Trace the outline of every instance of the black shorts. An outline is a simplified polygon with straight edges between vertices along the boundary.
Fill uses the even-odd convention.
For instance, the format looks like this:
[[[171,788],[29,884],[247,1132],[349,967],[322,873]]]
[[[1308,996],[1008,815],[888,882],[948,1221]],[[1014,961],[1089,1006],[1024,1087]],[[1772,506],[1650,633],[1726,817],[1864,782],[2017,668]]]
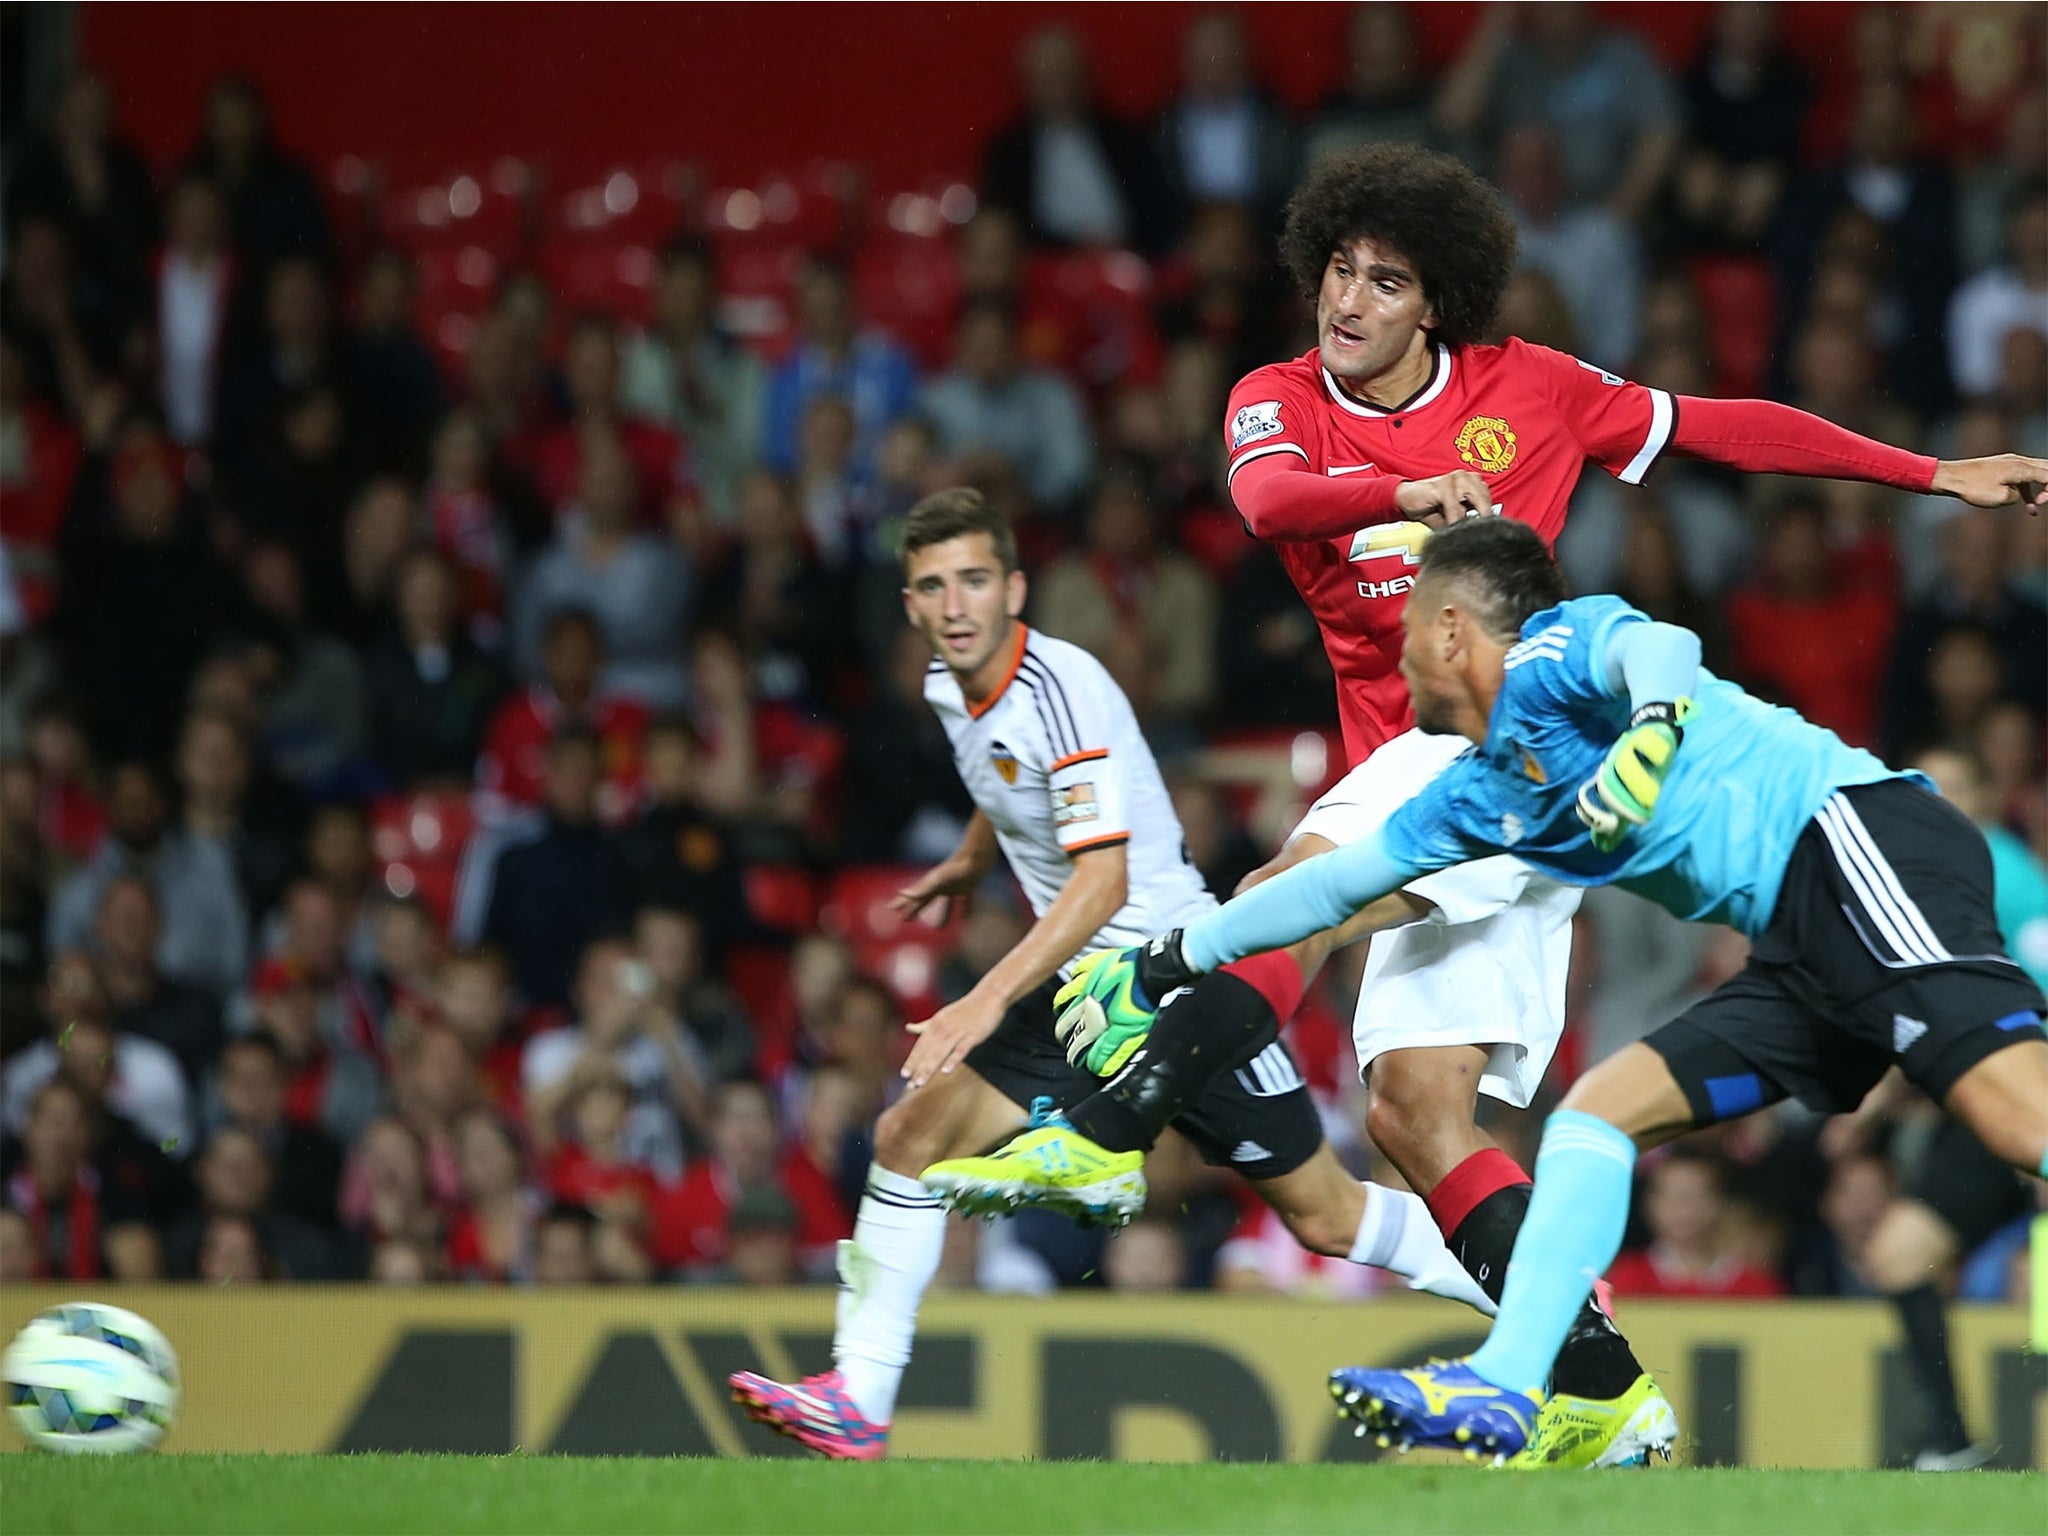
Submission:
[[[1795,843],[1770,924],[1756,941],[1745,969],[1679,1018],[1647,1038],[1688,1096],[1696,1125],[1731,1118],[1791,1096],[1819,1112],[1852,1110],[1892,1064],[1939,1104],[1963,1074],[1997,1050],[2042,1035],[2043,994],[2005,953],[1995,920],[1990,853],[1980,833],[1959,811],[1913,781],[1894,779],[1838,791]]]
[[[2000,1228],[2035,1208],[2032,1181],[1991,1153],[1971,1131],[1953,1119],[1943,1119],[1932,1135],[1906,1188],[1907,1195],[1931,1208],[1956,1234],[1960,1252],[1967,1254]]]
[[[1241,1067],[1218,1074],[1193,1107],[1172,1123],[1211,1165],[1231,1168],[1250,1180],[1278,1178],[1307,1162],[1324,1140],[1320,1117],[1295,1062],[1272,1029]],[[1011,1006],[995,1034],[966,1054],[966,1065],[1023,1108],[1040,1096],[1050,1097],[1058,1107],[1071,1107],[1101,1089],[1104,1080],[1068,1062],[1054,1034],[1054,996],[1060,983],[1055,978]]]

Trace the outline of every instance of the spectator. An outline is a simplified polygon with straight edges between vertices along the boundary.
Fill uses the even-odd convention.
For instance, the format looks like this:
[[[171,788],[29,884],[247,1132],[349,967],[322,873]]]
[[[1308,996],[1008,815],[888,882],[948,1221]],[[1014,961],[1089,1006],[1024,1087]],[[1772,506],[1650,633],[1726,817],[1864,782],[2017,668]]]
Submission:
[[[532,1280],[539,1285],[589,1284],[598,1278],[593,1249],[597,1224],[593,1215],[583,1208],[559,1202],[544,1213],[536,1231]]]
[[[260,1283],[280,1278],[277,1265],[265,1248],[255,1223],[243,1216],[216,1214],[206,1217],[198,1242],[198,1256],[193,1278],[203,1282],[223,1286],[235,1283]]]
[[[1727,600],[1734,675],[1770,698],[1781,700],[1855,744],[1870,745],[1877,739],[1878,691],[1898,621],[1896,602],[1888,592],[1852,586],[1841,578],[1830,553],[1821,506],[1802,497],[1781,505],[1765,534],[1756,579]]]
[[[769,465],[786,474],[797,467],[802,422],[813,400],[833,396],[849,403],[855,427],[854,466],[859,477],[871,475],[883,431],[913,406],[917,383],[915,366],[908,354],[890,337],[861,328],[848,275],[843,268],[825,261],[814,261],[801,281],[796,344],[772,375],[767,400],[764,452]]]
[[[267,759],[285,780],[310,797],[342,791],[361,770],[368,739],[367,705],[362,663],[345,643],[309,622],[300,560],[286,544],[264,541],[250,545],[243,558],[243,578],[251,609],[240,654],[252,682],[258,710],[257,738]]]
[[[503,685],[498,669],[460,628],[455,573],[437,549],[416,548],[405,558],[397,575],[393,622],[370,654],[367,665],[372,752],[380,766],[406,787],[455,785],[468,782]]]
[[[109,835],[94,858],[60,887],[51,911],[47,942],[50,951],[87,947],[106,887],[117,875],[134,874],[150,882],[164,920],[156,962],[165,976],[221,998],[239,985],[245,973],[249,943],[248,920],[229,855],[219,843],[170,826],[167,788],[157,770],[142,762],[127,762],[112,771],[107,807]]]
[[[96,971],[111,1008],[111,1023],[120,1034],[156,1043],[174,1055],[188,1086],[196,1090],[215,1058],[224,1037],[219,999],[164,976],[156,958],[164,927],[155,891],[147,880],[135,875],[118,875],[106,883],[98,907],[93,956]]]
[[[962,785],[945,732],[923,696],[926,677],[933,660],[930,648],[916,631],[905,626],[898,631],[888,666],[870,703],[847,722],[848,750],[844,794],[847,805],[860,807],[860,815],[846,818],[840,843],[843,856],[856,863],[928,863],[941,861],[956,846],[973,808]]]
[[[52,862],[39,827],[40,780],[35,763],[26,758],[0,758],[0,839],[8,854],[0,863],[0,1019],[24,1018],[34,1009],[34,993],[41,980]]]
[[[391,1053],[389,1108],[413,1133],[420,1151],[427,1199],[438,1212],[453,1209],[462,1197],[452,1127],[462,1112],[481,1103],[475,1065],[461,1041],[446,1030],[426,1025],[396,1042]]]
[[[625,695],[650,708],[673,709],[683,704],[686,692],[681,659],[683,637],[690,631],[696,574],[688,557],[669,541],[634,529],[636,491],[633,466],[620,439],[603,427],[591,427],[581,445],[580,497],[563,519],[555,538],[534,558],[510,605],[514,656],[517,672],[531,679],[539,671],[541,639],[549,618],[563,609],[576,608],[594,615],[603,633],[607,660],[602,681],[603,691]]]
[[[221,351],[238,274],[227,241],[226,211],[217,188],[202,176],[186,175],[171,193],[165,248],[159,258],[156,277],[157,349],[159,357],[159,395],[173,440],[186,447],[203,448],[212,436]]]
[[[853,461],[856,427],[851,407],[842,398],[825,396],[813,400],[806,409],[800,430],[797,468],[788,492],[801,510],[801,522],[820,559],[838,569],[865,551],[872,537],[873,507],[862,487]],[[765,482],[779,484],[779,477],[760,471],[742,480],[742,504],[735,533],[744,539],[751,525],[743,500]]]
[[[1681,83],[1686,132],[1672,182],[1674,210],[1687,244],[1715,249],[1760,250],[1772,236],[1787,188],[1798,167],[1801,130],[1811,93],[1809,82],[1783,49],[1778,34],[1778,7],[1760,0],[1735,0],[1716,6],[1712,30],[1701,53]]]
[[[2016,189],[2006,218],[2005,261],[1969,279],[1957,289],[1949,306],[1946,331],[1951,374],[1959,394],[1975,397],[1998,393],[2004,377],[2004,348],[2012,331],[2024,329],[2048,339],[2048,182],[2038,181]]]
[[[88,1091],[101,1106],[130,1124],[167,1156],[181,1159],[189,1154],[194,1136],[190,1093],[174,1055],[155,1040],[116,1031],[106,991],[85,955],[61,952],[53,959],[38,1004],[47,1035],[7,1059],[4,1080],[5,1129],[24,1135],[35,1097],[45,1083],[60,1076]]]
[[[599,693],[599,682],[605,671],[605,637],[596,619],[586,610],[566,608],[553,613],[542,627],[539,642],[539,681],[500,702],[487,730],[477,767],[478,811],[488,821],[516,819],[542,805],[548,742],[561,730],[582,730],[595,735],[600,745],[604,778],[599,793],[599,814],[610,825],[628,815],[639,796],[643,742],[648,730],[648,709],[635,698]]]
[[[442,413],[443,389],[438,364],[418,333],[413,318],[418,279],[410,256],[388,245],[373,252],[363,267],[357,291],[356,325],[344,351],[349,393],[366,406],[366,427],[378,461],[418,473],[432,426]]]
[[[1891,1170],[1883,1159],[1866,1153],[1851,1153],[1832,1160],[1819,1206],[1819,1226],[1794,1262],[1794,1290],[1799,1295],[1869,1296],[1874,1289],[1861,1271],[1869,1239],[1896,1194]]]
[[[635,913],[634,932],[637,958],[648,968],[653,986],[653,1015],[675,1020],[686,1034],[685,1056],[700,1062],[707,1083],[748,1074],[754,1069],[756,1044],[749,1022],[735,997],[709,973],[702,920],[690,910],[648,903]],[[693,1121],[702,1111],[693,1098],[682,1100],[693,1107]]]
[[[2048,174],[2048,87],[2037,83],[2024,91],[2004,117],[2002,149],[1964,168],[1958,191],[1958,233],[1962,270],[1973,275],[1998,263],[2005,256],[2007,220],[2015,199],[2025,187]]]
[[[1233,640],[1220,648],[1220,683],[1235,718],[1249,724],[1306,726],[1326,724],[1334,692],[1333,677],[1315,620],[1306,611],[1292,582],[1269,545],[1258,544],[1238,563],[1223,592],[1219,631]]]
[[[1055,373],[1019,367],[1015,312],[1000,300],[969,300],[957,322],[955,368],[929,382],[919,403],[937,427],[941,451],[954,456],[978,450],[995,453],[1015,467],[1035,503],[1044,508],[1062,510],[1081,492],[1091,471],[1090,436],[1081,400],[1071,384]]]
[[[462,1204],[449,1228],[447,1266],[455,1279],[493,1282],[533,1280],[540,1196],[524,1177],[520,1144],[511,1126],[492,1111],[478,1107],[465,1112],[455,1123],[455,1143],[462,1189]]]
[[[1103,1248],[1103,1278],[1109,1290],[1122,1292],[1164,1292],[1182,1289],[1186,1283],[1187,1262],[1177,1224],[1169,1218],[1147,1213],[1132,1221]]]
[[[625,1146],[627,1123],[633,1107],[633,1094],[615,1070],[601,1066],[578,1073],[563,1113],[567,1132],[549,1157],[545,1176],[552,1197],[585,1206],[606,1221],[616,1222],[644,1239],[656,1182],[650,1169],[633,1159]]]
[[[0,431],[11,446],[0,458],[0,491],[8,501],[8,522],[1,548],[23,612],[16,628],[46,619],[59,598],[59,551],[84,451],[79,433],[53,404],[31,390],[27,361],[12,334],[0,328]],[[23,638],[14,638],[8,644],[19,647]]]
[[[254,82],[244,77],[225,77],[211,86],[200,140],[187,167],[211,178],[221,187],[228,203],[231,227],[238,252],[250,269],[261,272],[278,259],[295,255],[331,261],[334,241],[316,181],[303,166],[279,153],[272,142],[269,108]]]
[[[2020,838],[1996,821],[1990,776],[1983,761],[1974,751],[1942,746],[1919,754],[1910,765],[1928,776],[1945,799],[1969,816],[1985,837],[1992,861],[1995,910],[1999,931],[2008,954],[2042,985],[2048,985],[2048,867]]]
[[[514,1113],[519,1108],[522,1042],[514,1010],[508,965],[498,951],[484,948],[459,951],[445,958],[438,970],[432,995],[432,1011],[441,1026],[461,1042],[477,1069],[480,1089],[494,1113]]]
[[[757,461],[762,450],[767,377],[757,357],[720,328],[715,318],[718,292],[715,254],[707,244],[681,241],[664,251],[655,287],[653,324],[626,343],[621,365],[620,401],[627,412],[666,426],[686,441],[697,485],[710,515],[721,524],[733,520],[737,482]]]
[[[1025,105],[1021,115],[996,134],[985,155],[982,183],[989,201],[1019,215],[1034,243],[1155,248],[1164,237],[1162,176],[1144,139],[1095,103],[1083,44],[1070,30],[1051,25],[1035,31],[1021,44],[1017,64]]]
[[[1618,1295],[1708,1298],[1717,1297],[1772,1297],[1786,1294],[1782,1279],[1749,1266],[1730,1242],[1725,1167],[1715,1155],[1683,1146],[1670,1149],[1649,1173],[1643,1209],[1651,1240],[1647,1248],[1622,1254],[1609,1269],[1608,1280]]]
[[[63,1077],[47,1080],[32,1097],[18,1145],[10,1144],[4,1175],[6,1204],[26,1222],[30,1276],[39,1281],[150,1280],[162,1277],[161,1249],[146,1205],[118,1183],[103,1180],[92,1159],[94,1105],[87,1093]]]
[[[422,534],[420,501],[411,484],[399,475],[382,474],[365,481],[355,493],[343,517],[339,582],[332,587],[330,598],[337,614],[337,632],[360,648],[380,637],[390,616],[399,564]]]
[[[274,1036],[257,1032],[229,1042],[222,1051],[213,1087],[217,1106],[216,1129],[233,1128],[250,1134],[269,1160],[274,1175],[272,1201],[278,1211],[316,1228],[331,1231],[338,1220],[336,1203],[343,1162],[340,1144],[316,1123],[294,1123],[288,1113],[286,1063]]]
[[[241,336],[230,334],[220,370],[220,393],[214,412],[216,458],[230,483],[247,486],[256,470],[261,429],[277,420],[278,409],[292,397],[332,383],[341,373],[330,287],[322,265],[310,257],[295,254],[271,266],[253,265],[251,286],[262,294],[261,318]]]
[[[537,1034],[526,1045],[521,1068],[529,1134],[539,1155],[550,1159],[571,1128],[565,1116],[582,1088],[596,1078],[616,1078],[627,1086],[630,1102],[618,1145],[622,1157],[667,1179],[682,1169],[684,1119],[699,1120],[708,1084],[705,1061],[676,1018],[659,1007],[655,976],[624,939],[607,938],[594,941],[582,954],[576,980],[576,1023]]]
[[[1923,415],[1938,415],[1948,404],[1950,380],[1942,337],[1948,302],[1955,283],[1954,188],[1947,171],[1916,153],[1911,108],[1903,85],[1894,80],[1872,80],[1857,103],[1847,157],[1809,175],[1789,200],[1781,261],[1781,285],[1787,301],[1788,329],[1797,333],[1820,256],[1847,214],[1850,228],[1874,232],[1855,236],[1883,264],[1880,303],[1897,318],[1895,332],[1886,338],[1889,356],[1885,379],[1894,394]]]
[[[805,1278],[800,1269],[797,1244],[800,1232],[800,1216],[792,1201],[777,1188],[771,1185],[745,1191],[735,1202],[726,1222],[727,1246],[725,1263],[714,1273],[720,1283],[748,1286],[788,1286]]]
[[[1214,701],[1216,685],[1216,595],[1212,581],[1189,556],[1162,543],[1147,488],[1134,473],[1116,469],[1102,480],[1089,515],[1083,549],[1057,559],[1039,581],[1036,622],[1048,633],[1083,646],[1104,662],[1147,723],[1189,724]]]
[[[1629,508],[1613,591],[1655,620],[1691,629],[1702,638],[1706,666],[1720,669],[1726,667],[1727,638],[1719,606],[1705,601],[1694,587],[1683,564],[1682,545],[1671,519],[1650,493],[1640,493]]]
[[[1556,137],[1561,151],[1568,201],[1604,204],[1616,217],[1631,224],[1642,219],[1662,189],[1678,144],[1679,103],[1668,79],[1641,43],[1622,31],[1602,28],[1590,4],[1560,1],[1521,12],[1528,33],[1517,36],[1517,13],[1505,7],[1488,10],[1443,81],[1437,104],[1438,118],[1453,136],[1494,138],[1501,130],[1521,126],[1547,127]]]
[[[1264,863],[1264,856],[1240,823],[1232,815],[1222,790],[1215,783],[1187,776],[1177,776],[1169,785],[1175,815],[1181,824],[1186,855],[1201,876],[1204,886],[1219,900],[1228,900],[1244,877]]]
[[[252,765],[243,726],[227,709],[201,704],[187,714],[174,763],[186,836],[211,842],[224,851],[232,865],[246,910],[256,915],[268,911],[282,891],[296,855],[299,807],[294,797],[268,773],[258,774]]]
[[[718,967],[727,948],[750,930],[740,865],[731,828],[702,800],[703,746],[694,729],[686,720],[670,717],[649,728],[645,748],[645,805],[622,839],[634,908],[652,905],[692,914]]]
[[[1556,137],[1546,128],[1526,125],[1508,130],[1501,144],[1499,178],[1516,223],[1522,261],[1550,276],[1570,307],[1582,355],[1606,369],[1624,369],[1637,353],[1637,315],[1643,280],[1643,257],[1633,227],[1600,204],[1573,204],[1567,200],[1562,160]]]
[[[370,637],[381,614],[364,611],[382,593],[355,585],[367,566],[373,580],[380,573],[374,559],[378,535],[395,532],[389,524],[362,526],[357,492],[368,462],[349,407],[335,384],[323,377],[290,387],[277,399],[255,431],[248,456],[227,481],[241,532],[250,538],[288,547],[298,560],[306,613],[317,627],[357,643]],[[369,535],[370,551],[351,549],[351,540]],[[406,523],[412,516],[410,494],[406,498]]]
[[[787,483],[765,469],[748,475],[740,487],[737,536],[726,557],[707,575],[706,606],[718,626],[735,634],[751,659],[762,694],[778,700],[807,702],[826,699],[846,640],[841,586],[824,567],[808,541]]]
[[[760,1083],[742,1080],[721,1085],[713,1098],[710,1154],[691,1165],[680,1182],[665,1189],[654,1226],[656,1260],[665,1268],[701,1273],[728,1260],[731,1236],[729,1223],[734,1207],[752,1191],[775,1188],[798,1212],[798,1256],[804,1270],[820,1274],[829,1264],[834,1243],[847,1235],[851,1226],[828,1180],[798,1147],[782,1147],[772,1097]]]
[[[114,107],[104,80],[82,69],[66,82],[46,132],[32,142],[10,172],[5,214],[10,229],[38,216],[61,221],[73,248],[85,256],[92,284],[114,293],[140,285],[146,256],[154,240],[157,214],[149,170],[141,155],[114,135]]]
[[[23,1285],[31,1283],[37,1278],[35,1243],[28,1218],[10,1205],[0,1205],[0,1285]]]
[[[444,937],[439,920],[416,896],[395,897],[380,889],[365,902],[365,920],[373,926],[375,935],[372,987],[378,997],[385,1038],[396,1041],[414,1038],[422,1031],[437,1026],[434,999],[444,958]]]
[[[460,613],[477,641],[495,646],[500,635],[505,580],[512,561],[515,542],[513,504],[497,481],[491,444],[477,411],[459,406],[442,418],[433,438],[424,504],[429,537],[458,572]]]
[[[442,1222],[432,1203],[425,1150],[410,1127],[396,1116],[384,1115],[369,1123],[351,1148],[344,1169],[339,1205],[344,1227],[360,1243],[372,1247],[391,1240],[440,1247]]]
[[[1992,671],[1986,705],[1995,697],[2015,699],[2041,716],[2048,708],[2048,611],[2006,584],[2006,554],[2013,536],[2009,520],[1998,512],[1956,508],[1940,529],[1938,550],[1941,575],[1938,585],[1905,612],[1892,647],[1884,700],[1885,741],[1893,755],[1905,752],[1935,719],[1934,675],[1930,667],[1946,635],[1975,630],[1988,642]],[[1951,728],[1975,723],[1957,720]]]
[[[594,938],[622,927],[627,919],[627,872],[620,844],[596,819],[601,766],[599,741],[589,733],[566,728],[556,734],[547,747],[544,812],[540,824],[498,858],[483,936],[510,958],[519,991],[530,1006],[559,1007],[567,1003],[579,957]]]
[[[594,439],[611,439],[622,449],[631,467],[635,486],[633,506],[638,522],[652,528],[665,526],[673,503],[694,492],[684,445],[673,431],[651,420],[621,414],[619,344],[614,320],[599,312],[577,316],[564,346],[563,379],[567,399],[564,419],[539,437],[534,447],[534,475],[551,509],[559,516],[585,492],[587,459]]]
[[[1176,361],[1190,356],[1186,343],[1203,343],[1222,379],[1220,386],[1271,361],[1286,345],[1278,326],[1289,297],[1277,284],[1272,267],[1262,259],[1257,226],[1245,210],[1228,204],[1209,204],[1193,210],[1184,247],[1185,279],[1175,286],[1162,273],[1158,329],[1171,348],[1167,362],[1168,389],[1172,389]],[[1204,422],[1204,444],[1213,459],[1215,427],[1224,403],[1220,393]]]
[[[221,613],[225,594],[187,495],[182,458],[154,428],[138,421],[122,429],[104,452],[96,450],[86,459],[64,539],[65,581],[56,625],[75,676],[92,679],[88,709],[92,739],[103,751],[157,754],[169,748],[186,683],[203,652],[208,628],[193,617]]]
[[[1234,11],[1212,10],[1196,14],[1182,35],[1181,89],[1163,110],[1157,126],[1158,158],[1168,197],[1176,207],[1175,226],[1184,228],[1187,210],[1198,203],[1224,203],[1255,212],[1263,225],[1273,221],[1289,191],[1295,166],[1295,139],[1284,113],[1255,85],[1243,22]]]
[[[251,977],[245,1008],[252,1032],[274,1044],[286,1076],[285,1113],[291,1126],[316,1129],[345,1144],[360,1132],[377,1113],[384,1092],[378,1060],[352,1038],[333,1039],[327,1031],[334,1012],[326,1007],[305,964],[293,956],[279,956],[260,962]]]
[[[1433,142],[1438,135],[1431,109],[1429,88],[1417,43],[1411,7],[1396,0],[1367,0],[1352,7],[1347,28],[1347,65],[1342,84],[1324,102],[1306,134],[1302,159],[1305,165],[1388,140]]]
[[[274,1206],[275,1171],[256,1134],[230,1125],[215,1131],[194,1163],[202,1203],[171,1228],[164,1241],[168,1272],[182,1278],[201,1278],[200,1265],[210,1227],[223,1218],[249,1223],[262,1253],[268,1255],[280,1277],[303,1280],[342,1279],[343,1269],[333,1242],[318,1229]]]

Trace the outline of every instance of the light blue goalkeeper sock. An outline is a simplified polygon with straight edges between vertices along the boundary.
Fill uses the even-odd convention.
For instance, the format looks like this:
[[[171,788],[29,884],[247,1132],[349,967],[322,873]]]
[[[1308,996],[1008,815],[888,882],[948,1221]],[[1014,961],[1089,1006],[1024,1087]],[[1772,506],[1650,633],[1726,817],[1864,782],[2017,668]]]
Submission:
[[[1580,1112],[1560,1110],[1549,1116],[1536,1161],[1534,1188],[1507,1273],[1499,1313],[1487,1341],[1468,1363],[1474,1372],[1491,1384],[1522,1392],[1541,1391],[1576,1314],[1619,1250],[1626,1224],[1636,1150],[1632,1140],[1606,1121]]]

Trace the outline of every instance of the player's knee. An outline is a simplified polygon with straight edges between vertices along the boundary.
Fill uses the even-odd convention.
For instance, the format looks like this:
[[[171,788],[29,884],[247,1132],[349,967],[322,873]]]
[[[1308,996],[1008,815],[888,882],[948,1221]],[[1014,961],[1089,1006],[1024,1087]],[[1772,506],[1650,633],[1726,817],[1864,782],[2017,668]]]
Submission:
[[[1937,1212],[1917,1199],[1895,1199],[1882,1214],[1863,1250],[1860,1265],[1869,1284],[1881,1293],[1896,1294],[1930,1282],[1955,1254],[1957,1243],[1954,1231]]]
[[[915,1175],[944,1155],[946,1095],[938,1079],[924,1088],[908,1093],[884,1110],[875,1125],[875,1161],[890,1171]]]

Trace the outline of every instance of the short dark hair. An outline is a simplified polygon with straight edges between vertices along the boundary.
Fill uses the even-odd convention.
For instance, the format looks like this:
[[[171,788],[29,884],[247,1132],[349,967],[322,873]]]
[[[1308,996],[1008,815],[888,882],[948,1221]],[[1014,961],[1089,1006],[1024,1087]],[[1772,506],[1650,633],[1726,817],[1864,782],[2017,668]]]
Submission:
[[[1284,264],[1302,294],[1315,296],[1332,253],[1364,238],[1385,245],[1414,264],[1424,295],[1437,314],[1436,338],[1455,348],[1481,340],[1493,320],[1514,267],[1517,244],[1515,227],[1498,192],[1458,159],[1410,144],[1390,143],[1325,161],[1306,177],[1288,203],[1280,245]]]
[[[901,555],[906,575],[913,555],[924,548],[976,533],[988,534],[1005,575],[1020,566],[1017,542],[1007,515],[990,503],[981,492],[971,487],[953,487],[927,496],[910,510],[903,525]]]
[[[1433,535],[1424,545],[1417,579],[1457,580],[1479,599],[1470,609],[1490,634],[1501,640],[1515,640],[1530,617],[1566,600],[1569,594],[1563,573],[1541,538],[1529,525],[1500,516],[1474,516]]]

